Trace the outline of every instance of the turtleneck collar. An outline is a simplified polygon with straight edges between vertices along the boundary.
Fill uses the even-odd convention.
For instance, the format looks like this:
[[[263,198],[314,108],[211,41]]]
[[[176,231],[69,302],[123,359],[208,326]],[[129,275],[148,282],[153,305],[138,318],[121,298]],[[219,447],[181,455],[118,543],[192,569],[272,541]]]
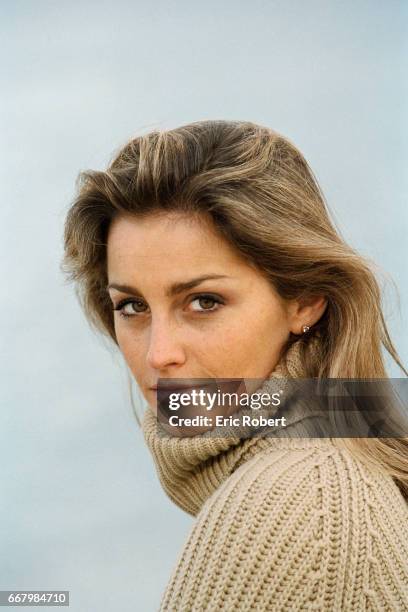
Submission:
[[[258,453],[273,448],[283,450],[313,447],[326,447],[331,440],[311,438],[307,424],[310,419],[323,416],[321,412],[313,413],[301,402],[289,402],[289,398],[293,390],[286,379],[305,377],[304,369],[300,354],[300,342],[295,342],[289,349],[286,359],[286,367],[281,361],[255,392],[272,394],[283,389],[284,402],[283,406],[287,424],[284,434],[280,433],[276,436],[262,435],[262,431],[243,431],[241,436],[237,435],[236,429],[230,431],[235,435],[228,436],[228,432],[223,426],[222,431],[218,428],[190,437],[177,437],[169,435],[161,426],[152,410],[147,408],[143,417],[142,428],[144,438],[154,460],[159,479],[166,493],[173,502],[189,514],[196,516],[205,502],[214,492],[238,467]],[[310,340],[308,349],[313,359],[319,349],[318,341],[315,337]],[[267,416],[274,416],[269,407]],[[247,408],[237,413],[249,413]]]

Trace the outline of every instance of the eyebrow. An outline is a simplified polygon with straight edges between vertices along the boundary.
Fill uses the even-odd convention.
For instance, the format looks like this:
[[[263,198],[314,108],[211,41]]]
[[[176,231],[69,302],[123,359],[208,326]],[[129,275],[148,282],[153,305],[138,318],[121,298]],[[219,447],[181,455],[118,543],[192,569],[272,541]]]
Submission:
[[[183,282],[174,283],[167,289],[166,294],[167,297],[172,297],[194,287],[207,280],[219,279],[223,279],[232,278],[225,275],[213,274],[205,275],[191,279],[191,280]],[[141,295],[141,292],[136,288],[129,285],[124,285],[112,283],[107,286],[107,289],[115,289],[124,293],[136,295]]]

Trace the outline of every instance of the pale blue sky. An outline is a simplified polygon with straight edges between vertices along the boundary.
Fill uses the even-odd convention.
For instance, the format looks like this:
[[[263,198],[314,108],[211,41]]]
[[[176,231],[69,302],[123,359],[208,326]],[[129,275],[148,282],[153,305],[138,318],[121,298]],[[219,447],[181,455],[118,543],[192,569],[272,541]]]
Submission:
[[[0,589],[70,589],[72,612],[154,611],[193,520],[165,498],[128,401],[125,375],[118,356],[89,330],[70,286],[65,285],[59,269],[64,216],[73,196],[76,177],[81,169],[104,167],[116,149],[139,131],[154,127],[169,128],[206,118],[246,119],[270,126],[294,141],[312,166],[345,238],[393,279],[400,293],[400,306],[393,288],[386,291],[385,311],[393,338],[405,365],[408,361],[407,194],[407,39],[407,2],[392,0],[293,0],[238,2],[148,2],[128,1],[35,2],[3,0],[0,13],[1,51],[1,260],[2,264],[1,303],[2,346],[0,434],[2,492]]]

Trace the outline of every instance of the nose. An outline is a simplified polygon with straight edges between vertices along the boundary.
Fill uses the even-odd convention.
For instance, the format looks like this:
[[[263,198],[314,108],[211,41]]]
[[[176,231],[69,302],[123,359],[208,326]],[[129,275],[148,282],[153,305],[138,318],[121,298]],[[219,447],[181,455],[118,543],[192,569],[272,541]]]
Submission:
[[[176,325],[167,319],[162,318],[152,321],[146,358],[147,364],[152,368],[159,371],[163,371],[170,366],[183,364],[185,360],[185,355],[180,340]]]

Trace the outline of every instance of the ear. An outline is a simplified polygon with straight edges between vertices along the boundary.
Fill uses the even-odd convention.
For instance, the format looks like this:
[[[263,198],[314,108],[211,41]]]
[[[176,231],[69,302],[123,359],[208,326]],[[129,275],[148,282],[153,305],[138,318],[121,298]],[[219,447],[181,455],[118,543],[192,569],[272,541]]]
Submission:
[[[328,302],[326,296],[308,296],[293,301],[290,308],[289,315],[289,328],[292,333],[298,335],[303,333],[303,326],[306,325],[310,327],[317,323],[326,310]]]

